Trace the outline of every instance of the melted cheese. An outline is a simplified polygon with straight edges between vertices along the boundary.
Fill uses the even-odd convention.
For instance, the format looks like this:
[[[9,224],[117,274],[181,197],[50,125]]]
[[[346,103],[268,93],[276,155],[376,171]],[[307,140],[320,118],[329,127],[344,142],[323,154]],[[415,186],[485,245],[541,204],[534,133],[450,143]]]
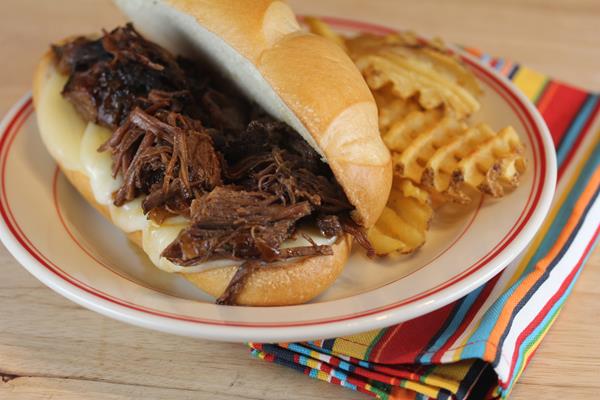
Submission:
[[[188,226],[189,220],[183,217],[170,218],[159,225],[147,219],[141,208],[142,198],[138,198],[119,207],[112,205],[112,194],[122,183],[121,178],[113,179],[112,174],[112,160],[109,152],[98,152],[98,148],[111,136],[111,132],[107,129],[92,123],[86,125],[70,103],[62,97],[61,92],[67,79],[53,70],[42,91],[36,110],[42,138],[53,157],[59,160],[64,168],[80,171],[88,177],[95,198],[97,202],[108,207],[114,224],[127,233],[141,230],[143,250],[157,267],[168,272],[176,272],[191,273],[238,264],[241,262],[223,259],[208,261],[197,266],[185,267],[174,264],[159,254],[176,238],[180,231]],[[314,229],[302,228],[299,233],[308,234],[318,245],[333,245],[337,238],[325,238]],[[289,247],[306,245],[306,240],[299,234],[296,238],[286,241],[282,247]]]
[[[80,154],[81,140],[86,124],[76,112],[71,104],[62,97],[61,92],[68,78],[59,74],[52,68],[51,73],[40,94],[39,100],[36,104],[36,113],[42,139],[54,158],[61,161],[62,166],[70,170],[81,170]]]
[[[128,233],[138,231],[143,231],[149,223],[149,221],[144,214],[141,207],[142,199],[141,197],[128,202],[118,208],[111,203],[108,205],[113,222],[124,231]]]
[[[146,253],[153,263],[163,270],[170,272],[182,272],[189,273],[198,272],[209,269],[241,264],[240,262],[226,259],[208,261],[196,266],[182,267],[175,264],[163,257],[160,257],[160,253],[176,238],[180,231],[188,225],[187,220],[185,223],[167,220],[163,222],[160,226],[152,222],[149,223],[143,232],[143,248]]]
[[[111,137],[111,133],[108,129],[92,123],[89,123],[85,129],[81,142],[80,153],[80,159],[85,173],[89,178],[93,193],[97,202],[104,205],[112,205],[112,198],[111,194],[121,186],[123,179],[119,176],[115,179],[112,178],[112,160],[110,152],[99,152],[97,149]],[[137,229],[124,229],[128,232]]]

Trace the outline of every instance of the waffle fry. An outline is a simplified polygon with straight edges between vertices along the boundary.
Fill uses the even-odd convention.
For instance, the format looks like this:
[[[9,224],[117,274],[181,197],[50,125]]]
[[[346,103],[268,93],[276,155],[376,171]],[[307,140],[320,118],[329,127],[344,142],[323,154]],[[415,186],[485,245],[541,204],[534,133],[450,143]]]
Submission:
[[[423,131],[428,131],[436,127],[444,117],[443,112],[438,109],[424,111],[418,110],[409,112],[404,118],[398,119],[391,124],[388,130],[384,133],[382,137],[389,149],[395,152],[401,152],[411,145],[414,140],[421,135]]]
[[[386,255],[392,253],[408,254],[419,248],[425,243],[426,235],[433,213],[429,193],[405,179],[396,179],[388,203],[378,221],[368,232],[368,237],[378,255]]]
[[[455,201],[468,204],[470,197],[462,187],[466,185],[481,192],[496,197],[500,197],[504,195],[505,188],[513,188],[518,185],[520,174],[525,170],[525,160],[522,155],[523,147],[518,136],[512,127],[503,128],[498,134],[485,124],[479,124],[454,138],[445,145],[438,148],[427,162],[421,178],[421,184],[425,187],[436,192],[446,194]]]
[[[363,74],[371,89],[375,91],[388,86],[395,96],[405,100],[414,97],[423,108],[432,109],[443,105],[453,112],[459,118],[465,118],[477,111],[480,106],[477,97],[481,94],[481,90],[475,78],[443,44],[440,40],[424,41],[411,32],[400,32],[383,36],[365,34],[352,38],[346,38],[332,30],[327,24],[317,18],[307,17],[305,21],[311,31],[335,42],[347,51]]]
[[[404,100],[404,99],[395,97],[390,90],[383,89],[376,91],[372,91],[379,111],[379,127],[381,132],[387,132],[390,127],[393,123],[402,119],[412,112],[421,110],[421,108],[417,102],[413,99]]]
[[[441,42],[435,40],[428,42],[421,40],[412,32],[403,32],[385,36],[363,35],[345,41],[346,47],[372,89],[377,89],[389,84],[398,96],[404,99],[414,96],[425,109],[431,109],[443,105],[456,114],[458,118],[467,117],[477,111],[480,106],[477,97],[481,94],[481,90],[473,75],[464,67],[458,58],[445,48]]]
[[[519,176],[524,172],[526,165],[523,155],[523,146],[515,130],[511,126],[501,130],[490,139],[473,151],[459,162],[458,166],[453,175],[454,182],[459,183],[463,182],[483,193],[496,197],[503,197],[505,188],[513,188],[519,185]],[[478,125],[479,129],[492,129],[485,125]]]
[[[412,120],[406,119],[413,123],[412,129],[404,129],[406,124],[398,123],[393,126],[395,130],[390,129],[388,138],[385,142],[394,147],[398,142],[403,144],[394,148],[390,147],[393,151],[393,159],[395,174],[409,179],[418,184],[422,183],[424,173],[430,160],[440,148],[446,145],[466,131],[467,127],[465,123],[458,121],[451,116],[426,111],[414,113]],[[410,140],[392,140],[401,135],[409,136]]]
[[[328,25],[320,19],[313,17],[308,16],[304,18],[304,22],[312,33],[326,38],[337,44],[341,47],[346,51],[348,51],[344,38],[336,32]]]
[[[380,51],[375,55],[364,55],[354,61],[363,74],[367,83],[372,89],[376,90],[388,85],[397,96],[404,99],[415,97],[424,109],[432,109],[443,106],[454,112],[458,118],[466,118],[480,109],[480,103],[474,95],[454,81],[432,69],[431,65],[396,51]]]

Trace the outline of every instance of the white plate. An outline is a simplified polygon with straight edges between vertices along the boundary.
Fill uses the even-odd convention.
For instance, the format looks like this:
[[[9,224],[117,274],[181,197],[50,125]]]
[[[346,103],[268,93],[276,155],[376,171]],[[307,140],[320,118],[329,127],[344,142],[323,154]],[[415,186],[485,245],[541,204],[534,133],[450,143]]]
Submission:
[[[524,249],[540,226],[549,209],[555,186],[556,172],[555,154],[548,130],[534,106],[507,80],[467,55],[462,56],[484,87],[483,110],[478,117],[497,129],[511,124],[521,135],[527,149],[528,168],[518,189],[501,201],[486,198],[467,210],[447,210],[436,218],[425,246],[414,255],[394,260],[374,261],[367,258],[359,251],[354,252],[340,279],[322,296],[305,305],[275,308],[218,306],[181,277],[159,271],[114,227],[93,210],[68,183],[46,151],[39,137],[30,95],[23,98],[6,117],[0,127],[0,237],[7,248],[23,266],[41,281],[59,293],[85,307],[128,323],[175,334],[229,341],[291,341],[340,336],[383,327],[419,316],[443,306],[480,286],[500,271]],[[340,29],[383,32],[384,28],[337,20],[336,24]]]

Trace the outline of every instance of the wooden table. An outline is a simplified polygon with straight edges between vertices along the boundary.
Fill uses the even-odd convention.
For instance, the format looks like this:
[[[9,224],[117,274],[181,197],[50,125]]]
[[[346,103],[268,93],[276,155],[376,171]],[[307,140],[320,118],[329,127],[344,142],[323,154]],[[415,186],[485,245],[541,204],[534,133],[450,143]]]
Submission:
[[[243,346],[176,337],[126,325],[83,309],[51,291],[30,275],[0,245],[0,399],[7,399],[203,399],[245,398],[250,399],[367,398],[363,395],[310,379],[290,370],[251,359]],[[588,88],[600,90],[600,35],[597,30],[600,13],[600,3],[596,0],[509,0],[492,2],[429,0],[402,1],[394,0],[298,0],[292,2],[298,12],[362,19],[443,37],[448,41],[468,44],[517,60],[562,79]],[[597,331],[600,321],[600,250],[595,250],[563,311],[514,391],[512,399],[529,399],[538,396],[560,399],[596,399],[600,390],[600,336]],[[1,0],[0,5],[0,47],[3,58],[0,77],[0,111],[2,115],[30,86],[30,75],[37,59],[51,41],[73,33],[94,31],[119,24],[122,20],[107,0]]]

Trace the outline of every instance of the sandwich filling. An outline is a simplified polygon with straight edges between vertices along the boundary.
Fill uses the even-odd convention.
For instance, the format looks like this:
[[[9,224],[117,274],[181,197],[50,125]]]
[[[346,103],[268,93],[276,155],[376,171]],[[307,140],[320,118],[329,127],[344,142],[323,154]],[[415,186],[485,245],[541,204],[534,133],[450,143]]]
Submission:
[[[233,259],[253,265],[292,258],[333,254],[331,245],[318,245],[307,236],[304,245],[283,246],[284,242],[297,237],[299,226],[315,225],[325,237],[337,237],[349,232],[371,253],[371,248],[362,230],[350,218],[352,207],[328,166],[301,136],[286,124],[275,120],[242,96],[236,88],[223,80],[205,63],[175,57],[159,46],[148,41],[128,25],[104,34],[97,40],[80,37],[53,48],[57,69],[68,78],[62,93],[84,120],[109,128],[113,135],[97,151],[110,153],[113,162],[112,173],[122,183],[113,194],[114,206],[122,207],[139,198],[144,213],[157,224],[175,216],[183,216],[191,222],[160,254],[177,265],[190,266],[216,259]],[[238,287],[242,277],[236,277],[232,283]]]

